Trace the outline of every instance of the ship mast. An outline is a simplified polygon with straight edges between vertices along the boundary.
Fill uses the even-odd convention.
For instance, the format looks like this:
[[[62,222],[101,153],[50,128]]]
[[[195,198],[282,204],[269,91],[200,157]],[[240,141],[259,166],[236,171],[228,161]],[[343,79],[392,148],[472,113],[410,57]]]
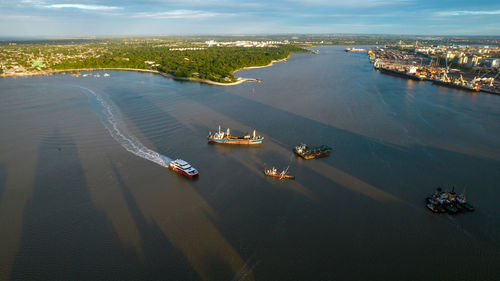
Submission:
[[[445,61],[446,65],[446,69],[445,73],[448,73],[449,72],[448,59],[448,52],[447,50]]]
[[[499,76],[500,72],[500,70],[499,70],[496,75],[491,81],[490,83],[490,87],[493,87],[494,83],[494,80]]]

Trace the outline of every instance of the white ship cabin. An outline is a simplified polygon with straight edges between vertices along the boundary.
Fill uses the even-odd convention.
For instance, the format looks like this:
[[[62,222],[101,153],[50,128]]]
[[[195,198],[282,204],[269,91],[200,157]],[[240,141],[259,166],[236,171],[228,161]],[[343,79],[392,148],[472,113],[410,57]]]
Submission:
[[[176,159],[176,160],[170,162],[170,165],[175,168],[179,169],[189,174],[196,174],[199,172],[194,168],[189,164],[189,163],[185,161],[180,159]]]

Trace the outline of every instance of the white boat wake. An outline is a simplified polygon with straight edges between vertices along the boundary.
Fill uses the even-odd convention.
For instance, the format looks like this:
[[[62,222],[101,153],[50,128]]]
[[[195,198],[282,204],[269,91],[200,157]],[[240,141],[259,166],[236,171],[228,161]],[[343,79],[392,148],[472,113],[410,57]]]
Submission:
[[[120,116],[120,114],[111,101],[108,101],[102,96],[90,89],[79,86],[81,88],[89,92],[91,98],[94,98],[98,105],[99,105],[101,121],[112,137],[124,148],[135,155],[155,163],[162,166],[167,166],[171,160],[170,158],[160,154],[146,147],[129,132],[128,131]]]

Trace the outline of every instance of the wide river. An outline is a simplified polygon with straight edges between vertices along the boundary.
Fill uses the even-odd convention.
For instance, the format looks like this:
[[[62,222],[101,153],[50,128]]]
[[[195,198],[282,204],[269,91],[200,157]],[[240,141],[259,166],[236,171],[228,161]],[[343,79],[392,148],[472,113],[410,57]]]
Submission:
[[[344,46],[317,47],[321,54],[294,54],[289,60],[270,67],[238,72],[238,76],[260,78],[263,82],[226,87],[175,81],[155,74],[108,71],[111,76],[85,77],[62,75],[0,79],[0,280],[385,280],[500,280],[500,96],[470,93],[390,76],[374,71],[365,54],[343,52]],[[435,214],[425,208],[425,199],[437,186],[465,193],[476,212],[455,215]],[[238,135],[255,130],[266,139],[260,147],[240,147],[208,144],[205,136],[219,125]],[[201,172],[198,179],[190,180],[159,165],[157,153],[173,159],[185,159]],[[302,142],[314,145],[328,144],[334,148],[329,158],[302,161],[293,155],[292,148]],[[281,180],[263,176],[265,164],[289,169],[297,180]]]

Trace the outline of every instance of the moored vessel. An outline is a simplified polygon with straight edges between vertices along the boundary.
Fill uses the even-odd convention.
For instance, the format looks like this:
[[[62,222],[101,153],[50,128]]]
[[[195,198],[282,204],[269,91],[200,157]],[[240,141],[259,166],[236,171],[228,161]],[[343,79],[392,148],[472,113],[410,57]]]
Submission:
[[[264,137],[256,135],[256,131],[254,130],[252,135],[248,134],[241,136],[233,136],[230,134],[230,130],[228,127],[226,132],[222,132],[219,125],[218,132],[215,133],[209,132],[208,139],[207,137],[209,143],[231,144],[250,145],[257,145],[263,142]]]
[[[410,70],[402,69],[392,69],[384,67],[379,67],[378,69],[383,73],[401,77],[408,78],[413,80],[422,81],[426,79],[426,76],[421,74],[417,74],[416,70],[413,68],[408,69]]]
[[[366,49],[350,48],[346,48],[345,51],[348,52],[367,52],[367,50]]]
[[[317,147],[310,147],[305,144],[301,144],[301,145],[295,147],[294,150],[295,153],[305,159],[313,159],[318,158],[325,157],[329,156],[331,149],[332,148],[326,145],[322,145]]]
[[[460,89],[477,92],[480,91],[480,87],[478,83],[476,83],[476,79],[472,80],[471,82],[467,82],[462,76],[461,74],[459,78],[452,79],[445,72],[440,78],[433,80],[433,83],[439,85],[448,87],[453,88]]]
[[[447,212],[451,214],[456,214],[460,212],[469,212],[474,211],[474,207],[467,202],[464,194],[456,194],[453,187],[452,192],[443,192],[441,188],[438,187],[435,192],[431,197],[426,197],[426,207],[430,210],[435,213],[443,213]]]
[[[183,160],[179,159],[174,160],[170,161],[167,167],[172,170],[183,175],[191,178],[198,175],[199,173],[198,171],[187,162]]]

